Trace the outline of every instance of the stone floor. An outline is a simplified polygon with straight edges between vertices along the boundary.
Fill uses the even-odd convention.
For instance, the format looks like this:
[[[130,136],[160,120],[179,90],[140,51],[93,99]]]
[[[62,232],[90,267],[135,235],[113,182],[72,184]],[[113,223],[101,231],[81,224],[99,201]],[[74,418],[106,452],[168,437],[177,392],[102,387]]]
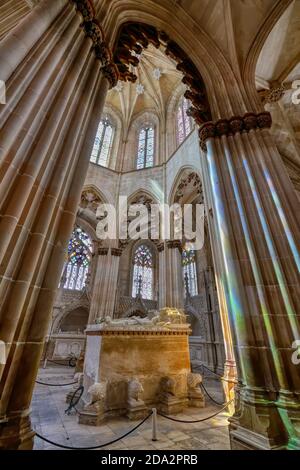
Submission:
[[[36,385],[32,403],[32,421],[34,429],[49,440],[70,446],[79,447],[95,446],[112,440],[124,434],[138,423],[124,418],[109,419],[102,425],[97,427],[78,424],[78,418],[75,414],[69,415],[65,414],[66,407],[65,396],[72,387],[52,387],[41,385]],[[228,422],[228,412],[223,412],[217,416],[201,423],[191,424],[173,422],[162,417],[158,417],[158,439],[155,443],[151,439],[152,435],[151,418],[138,429],[118,442],[103,449],[109,450],[113,449],[120,450],[138,449],[149,450],[186,450],[190,449],[209,450],[224,450],[229,449]],[[72,382],[73,376],[73,370],[66,367],[52,366],[39,371],[39,380],[51,383],[63,383]],[[207,397],[206,408],[200,409],[190,408],[175,417],[184,420],[196,420],[211,415],[221,408],[213,404]],[[208,377],[204,382],[209,392],[217,401],[223,402],[222,393],[219,382]],[[35,444],[34,449],[38,450],[42,449],[53,450],[58,448],[35,437]]]

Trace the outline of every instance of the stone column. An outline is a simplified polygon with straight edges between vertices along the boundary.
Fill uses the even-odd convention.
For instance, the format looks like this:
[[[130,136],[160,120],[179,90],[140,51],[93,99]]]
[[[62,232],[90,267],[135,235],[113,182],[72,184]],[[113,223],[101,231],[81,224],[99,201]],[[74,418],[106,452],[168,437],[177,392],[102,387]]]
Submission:
[[[208,185],[210,183],[206,183],[206,175],[203,174],[204,183],[203,187],[208,209],[208,217],[207,219],[210,237],[213,261],[215,279],[218,295],[218,302],[224,343],[225,357],[223,379],[222,383],[226,402],[229,402],[234,399],[234,389],[237,374],[232,335],[229,320],[226,300],[224,288],[223,275],[225,268],[220,251],[220,247],[218,240],[217,228],[214,223],[213,212],[213,196]],[[231,415],[234,411],[233,401],[229,408]]]
[[[90,310],[88,324],[92,324],[95,323],[96,319],[100,318],[104,315],[102,315],[103,298],[105,294],[104,287],[105,282],[105,278],[107,271],[107,264],[109,247],[105,247],[99,246],[95,255],[97,257],[96,266],[96,270],[92,294]]]
[[[52,307],[62,270],[66,248],[73,227],[93,143],[109,84],[106,76],[113,80],[107,59],[94,49],[81,15],[75,8],[74,4],[65,0],[44,0],[26,16],[24,20],[0,42],[0,69],[7,86],[7,104],[0,107],[0,194],[0,266],[0,339],[6,343],[6,364],[0,366],[0,449],[28,449],[32,447],[34,434],[30,426],[29,407],[45,338],[52,312]]]
[[[181,240],[168,240],[165,244],[164,250],[159,251],[159,261],[160,265],[159,270],[160,277],[159,282],[160,286],[160,307],[170,307],[182,309],[184,303],[182,270],[181,257]]]
[[[107,316],[113,317],[115,306],[116,295],[118,278],[120,257],[122,253],[122,250],[118,248],[100,247],[98,250],[98,257],[96,273],[91,303],[91,307],[89,319],[89,324],[95,323],[98,320]]]
[[[265,112],[257,115],[250,113],[244,116],[204,124],[200,130],[200,140],[203,151],[202,166],[204,182],[211,206],[210,224],[215,236],[212,246],[217,264],[217,278],[220,307],[225,310],[222,315],[228,317],[237,366],[239,385],[237,389],[235,414],[231,420],[230,431],[232,447],[241,449],[300,448],[300,402],[299,398],[300,386],[299,366],[292,363],[293,342],[300,339],[299,328],[300,287],[299,278],[300,263],[299,248],[299,202],[268,129],[271,125],[271,116]]]
[[[167,305],[166,302],[166,265],[165,254],[166,256],[165,244],[166,243],[162,242],[157,245],[157,247],[159,255],[159,262],[158,266],[159,270],[158,277],[158,281],[159,290],[158,295],[159,305],[159,309],[163,308]]]
[[[112,246],[111,250],[111,263],[109,275],[109,282],[107,292],[107,298],[105,310],[104,315],[113,317],[114,313],[117,293],[118,278],[119,272],[120,257],[122,253],[122,248],[113,248]]]

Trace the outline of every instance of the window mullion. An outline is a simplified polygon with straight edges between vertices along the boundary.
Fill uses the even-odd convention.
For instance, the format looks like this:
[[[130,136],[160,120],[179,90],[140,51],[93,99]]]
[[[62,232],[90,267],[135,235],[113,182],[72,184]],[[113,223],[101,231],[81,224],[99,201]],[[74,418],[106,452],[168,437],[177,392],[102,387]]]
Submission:
[[[183,123],[184,133],[184,137],[188,136],[187,135],[186,122],[185,116],[186,118],[185,114],[184,101],[181,108],[182,116]]]
[[[145,141],[144,158],[144,168],[146,168],[147,159],[147,155],[148,139],[148,129],[145,129]]]
[[[107,124],[105,123],[103,123],[103,128],[100,140],[99,148],[97,158],[97,164],[100,164],[102,148],[103,147],[104,139],[107,128]]]

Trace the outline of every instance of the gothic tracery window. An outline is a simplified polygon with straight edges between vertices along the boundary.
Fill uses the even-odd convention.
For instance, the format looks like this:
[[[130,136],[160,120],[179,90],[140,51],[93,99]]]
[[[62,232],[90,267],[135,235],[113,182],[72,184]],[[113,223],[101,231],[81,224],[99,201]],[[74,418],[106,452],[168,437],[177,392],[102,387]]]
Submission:
[[[113,142],[114,128],[109,118],[107,117],[101,120],[98,127],[96,136],[91,156],[90,161],[99,165],[106,166],[108,165],[109,161],[110,154]]]
[[[139,293],[143,299],[153,299],[153,255],[150,248],[146,245],[142,244],[144,245],[139,245],[134,254],[133,265],[134,263],[133,270],[132,297],[137,297]]]
[[[154,162],[154,128],[150,126],[144,126],[139,130],[138,141],[137,162],[136,167],[137,169],[148,168],[153,166]]]
[[[195,258],[195,251],[191,250],[183,250],[182,255],[182,259],[183,273],[185,289],[185,296],[189,293],[190,297],[198,294],[197,278],[197,274]]]
[[[183,98],[183,99],[180,103],[177,110],[177,136],[178,144],[181,144],[190,133],[192,129],[192,122],[190,117],[188,116],[187,111],[188,110],[190,106],[189,101],[185,98]]]
[[[73,290],[82,290],[85,286],[88,272],[92,255],[92,242],[90,238],[81,228],[77,227],[73,231],[71,238],[68,245],[68,260],[65,265],[63,277],[63,288]]]

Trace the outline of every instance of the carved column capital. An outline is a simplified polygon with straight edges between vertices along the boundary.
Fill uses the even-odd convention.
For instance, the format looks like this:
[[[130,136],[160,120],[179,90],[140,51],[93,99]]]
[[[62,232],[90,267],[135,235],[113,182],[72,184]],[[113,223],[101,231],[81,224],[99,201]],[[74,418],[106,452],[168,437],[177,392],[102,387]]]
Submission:
[[[102,71],[105,77],[106,77],[110,84],[111,89],[112,88],[117,85],[118,81],[118,73],[116,65],[112,62],[110,62],[102,67]]]
[[[76,7],[76,10],[80,12],[82,14],[84,21],[88,22],[93,20],[95,16],[95,12],[93,4],[91,0],[71,0],[72,3],[75,3]]]
[[[243,117],[239,116],[235,116],[229,119],[225,119],[219,120],[215,122],[208,122],[202,125],[199,131],[200,145],[202,150],[206,152],[206,140],[210,138],[218,138],[224,135],[234,135],[235,133],[248,132],[251,130],[267,128],[270,128],[272,124],[272,120],[271,116],[269,112],[262,112],[258,114],[252,113],[246,113]]]
[[[162,243],[157,244],[157,248],[158,252],[160,252],[164,251],[164,247],[165,248],[164,242],[160,242]]]
[[[122,254],[122,249],[120,248],[111,248],[111,252],[112,256],[120,257]]]
[[[95,17],[95,12],[93,4],[91,0],[69,0],[76,5],[76,10],[82,15],[83,19],[81,26],[85,33],[93,42],[93,48],[96,58],[101,61],[102,66],[101,69],[104,75],[108,79],[111,88],[117,85],[118,79],[118,70],[112,59],[112,54],[105,41],[105,37],[104,32],[100,24]]]
[[[182,251],[182,244],[181,240],[167,240],[166,244],[169,249],[174,249],[178,248],[180,250],[178,251]]]
[[[97,253],[100,256],[106,256],[108,253],[109,248],[107,247],[99,247]]]

